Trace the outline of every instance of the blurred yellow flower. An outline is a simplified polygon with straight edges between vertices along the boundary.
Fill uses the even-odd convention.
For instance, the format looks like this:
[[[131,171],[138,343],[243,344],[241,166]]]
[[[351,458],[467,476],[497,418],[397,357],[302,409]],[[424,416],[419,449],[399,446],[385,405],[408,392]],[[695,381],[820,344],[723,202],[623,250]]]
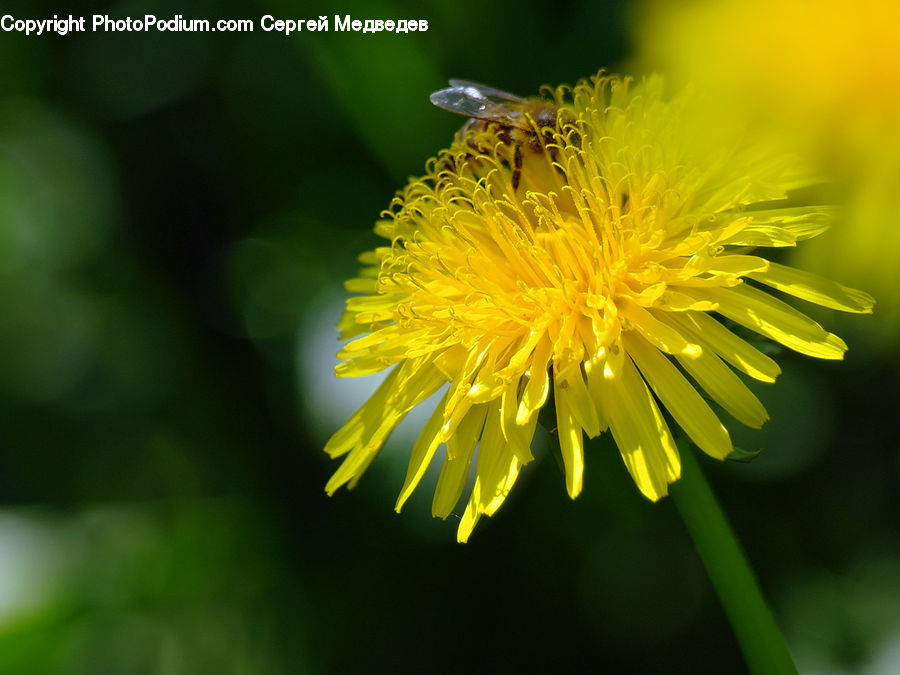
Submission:
[[[465,542],[480,516],[496,512],[531,456],[530,447],[540,408],[552,398],[569,495],[576,498],[583,486],[583,439],[609,429],[640,492],[654,501],[680,476],[680,459],[659,403],[706,454],[722,459],[733,450],[728,432],[696,387],[745,425],[761,427],[768,413],[731,367],[769,383],[781,372],[775,362],[729,329],[714,313],[801,353],[825,359],[841,359],[847,345],[809,318],[762,289],[769,287],[826,307],[853,312],[870,312],[873,300],[865,294],[749,253],[754,246],[787,247],[825,230],[830,211],[823,207],[778,207],[770,203],[804,181],[788,161],[746,143],[728,142],[726,135],[686,113],[685,97],[665,102],[659,77],[635,85],[615,77],[599,76],[548,94],[559,110],[555,129],[543,129],[530,116],[531,132],[523,142],[501,124],[477,124],[430,163],[427,176],[409,183],[375,231],[390,243],[360,257],[366,266],[346,289],[365,294],[350,298],[340,326],[343,338],[357,337],[339,352],[338,376],[362,376],[393,367],[378,390],[327,443],[330,456],[347,456],[326,487],[328,493],[357,482],[392,430],[411,409],[447,385],[444,394],[416,442],[396,507],[398,511],[417,485],[443,442],[447,452],[434,494],[433,515],[447,517],[461,497],[477,447],[474,483],[457,534]]]
[[[829,201],[845,207],[832,235],[798,251],[794,259],[803,266],[846,279],[874,291],[879,299],[878,323],[894,332],[900,328],[900,288],[895,279],[900,260],[900,6],[895,0],[822,1],[794,0],[694,0],[690,2],[647,0],[634,23],[638,68],[650,71],[662,69],[679,82],[691,82],[709,95],[719,110],[787,138],[821,166],[820,173],[835,183]]]
[[[839,0],[697,0],[686,2],[650,1],[635,25],[640,58],[651,66],[667,66],[675,76],[728,95],[727,102],[738,101],[756,113],[790,117],[807,127],[807,133],[857,134],[856,126],[900,111],[900,14],[896,0],[859,0],[853,3]]]

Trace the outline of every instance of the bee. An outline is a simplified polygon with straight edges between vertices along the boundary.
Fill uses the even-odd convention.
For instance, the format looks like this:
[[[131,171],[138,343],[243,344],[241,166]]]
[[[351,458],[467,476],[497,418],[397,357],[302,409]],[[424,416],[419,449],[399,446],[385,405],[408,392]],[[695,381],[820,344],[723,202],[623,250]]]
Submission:
[[[443,109],[470,118],[460,130],[459,137],[464,138],[468,132],[486,130],[490,124],[497,128],[499,140],[506,146],[512,148],[512,187],[515,192],[521,180],[524,152],[543,153],[545,144],[553,139],[558,124],[559,110],[554,103],[546,100],[522,98],[514,94],[485,85],[463,80],[449,80],[450,87],[435,92],[430,95],[431,104]]]

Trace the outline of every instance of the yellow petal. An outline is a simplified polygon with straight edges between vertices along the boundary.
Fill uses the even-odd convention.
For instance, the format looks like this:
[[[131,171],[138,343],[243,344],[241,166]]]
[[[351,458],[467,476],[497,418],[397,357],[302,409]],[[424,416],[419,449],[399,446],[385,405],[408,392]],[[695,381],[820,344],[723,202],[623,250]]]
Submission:
[[[628,470],[639,489],[645,496],[654,501],[667,494],[667,484],[680,476],[680,460],[676,447],[666,424],[651,395],[630,358],[625,358],[620,378],[608,379],[604,378],[601,385],[604,410],[617,445]]]
[[[548,337],[539,342],[535,349],[530,368],[530,376],[524,388],[517,414],[516,422],[520,425],[526,424],[545,402],[549,392],[549,363],[552,353],[552,344]]]
[[[688,289],[689,293],[704,297],[719,304],[718,312],[738,323],[801,353],[824,359],[842,359],[847,346],[840,338],[824,330],[819,324],[783,302],[757,289],[743,284],[733,288]]]
[[[804,300],[836,310],[858,313],[871,313],[875,300],[867,293],[844,286],[838,283],[808,272],[771,262],[769,271],[755,273],[748,275],[753,279]]]
[[[538,416],[533,416],[530,421],[523,425],[515,425],[510,431],[508,439],[509,444],[512,451],[519,463],[523,466],[534,460],[531,448],[535,430],[538,420]]]
[[[425,425],[412,449],[406,476],[394,509],[399,512],[405,502],[415,489],[425,472],[441,442],[440,432],[443,421],[444,409],[448,395],[446,393]]]
[[[379,428],[369,444],[356,446],[347,455],[339,467],[326,483],[325,490],[330,497],[342,486],[359,478],[377,454],[387,436],[400,420],[395,416],[390,416],[383,426]]]
[[[472,407],[457,427],[456,433],[447,442],[448,452],[437,483],[432,504],[432,513],[434,517],[446,518],[458,502],[464,488],[474,450],[482,432],[488,403]]]
[[[583,450],[583,438],[581,425],[577,423],[571,408],[568,404],[565,395],[560,396],[554,391],[557,428],[561,453],[565,468],[567,490],[570,497],[575,499],[581,491],[583,484],[583,471],[584,467]]]
[[[354,475],[347,484],[347,490],[353,490],[359,482],[370,464],[375,460],[377,453],[370,453],[367,458],[366,461],[357,468]]]
[[[333,456],[350,453],[326,485],[326,492],[330,495],[344,484],[358,478],[379,451],[389,435],[411,409],[436,392],[443,385],[443,375],[429,363],[421,359],[407,360],[391,372],[376,392],[326,444],[326,451]]]
[[[766,260],[757,256],[741,255],[723,255],[712,257],[706,271],[712,274],[719,274],[741,276],[757,271],[766,270],[770,263]]]
[[[388,374],[372,396],[350,417],[343,427],[333,434],[326,444],[324,450],[332,457],[338,457],[348,452],[364,438],[371,434],[382,421],[382,414],[388,397],[395,389],[400,369],[404,366],[397,366]]]
[[[836,211],[834,207],[822,206],[803,206],[784,208],[746,211],[746,215],[751,217],[754,225],[775,225],[788,231],[795,236],[797,241],[813,238],[826,231],[834,218]]]
[[[585,371],[589,393],[594,404],[594,408],[597,415],[600,432],[606,431],[609,425],[604,413],[602,399],[603,394],[602,391],[604,376],[602,359],[598,358],[585,363]]]
[[[737,419],[748,426],[755,428],[761,427],[769,417],[762,404],[733,371],[717,356],[711,352],[705,352],[698,357],[691,359],[677,357],[682,366],[708,394],[728,412]]]
[[[397,305],[407,298],[404,294],[394,293],[354,297],[347,298],[346,307],[348,311],[358,313],[357,321],[369,322],[393,319]]]
[[[680,326],[685,332],[690,334],[706,349],[710,349],[738,369],[756,379],[765,382],[773,382],[782,371],[775,361],[733,333],[720,322],[708,314],[699,312],[690,312],[682,314],[670,314],[667,319]]]
[[[514,381],[509,383],[503,391],[500,400],[500,409],[501,429],[504,437],[508,442],[513,430],[516,426],[515,422],[518,405],[517,394],[519,386],[519,381]]]
[[[474,491],[469,501],[462,517],[457,532],[457,541],[460,543],[466,543],[482,514],[475,506],[476,501]]]
[[[621,341],[621,337],[618,337],[615,342],[609,345],[605,350],[602,369],[603,379],[613,380],[619,378],[624,367],[625,357],[625,351]]]
[[[773,225],[750,224],[732,237],[721,240],[720,244],[739,246],[762,247],[782,247],[795,246],[798,238],[796,234],[784,228]]]
[[[728,432],[702,397],[668,358],[637,334],[630,332],[623,336],[628,353],[633,358],[641,373],[662,403],[675,420],[701,449],[708,454],[719,459],[724,459],[732,450],[732,444]]]
[[[716,304],[706,300],[698,300],[676,290],[670,286],[665,293],[661,296],[657,306],[668,311],[685,311],[689,310],[704,311],[714,311],[718,308]]]
[[[374,353],[368,353],[339,362],[335,367],[335,375],[338,377],[358,377],[370,375],[380,372],[386,368],[399,362],[405,358],[404,350],[399,349],[394,355],[390,356]]]
[[[589,392],[582,373],[580,362],[574,362],[569,365],[561,372],[554,369],[554,395],[570,409],[577,424],[592,438],[600,434],[600,424],[594,401]]]
[[[364,292],[368,293],[376,291],[377,280],[373,278],[365,278],[359,277],[346,280],[344,283],[344,288],[349,292]]]
[[[478,452],[475,483],[457,533],[458,541],[465,542],[482,514],[493,515],[502,504],[517,478],[521,465],[513,452],[503,438],[502,434],[499,410],[489,410]]]
[[[649,311],[626,298],[618,303],[622,315],[631,322],[635,329],[656,347],[670,354],[682,354],[691,355],[700,350],[698,346],[687,341],[684,336],[670,326],[662,323]]]

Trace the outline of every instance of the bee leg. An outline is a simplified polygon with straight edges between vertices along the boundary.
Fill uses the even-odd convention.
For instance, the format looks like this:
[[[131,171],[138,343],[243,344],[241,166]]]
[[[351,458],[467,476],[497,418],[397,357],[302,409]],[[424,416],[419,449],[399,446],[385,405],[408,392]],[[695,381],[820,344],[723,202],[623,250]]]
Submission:
[[[520,182],[523,162],[523,158],[521,148],[521,144],[516,144],[514,152],[514,167],[511,179],[513,191],[516,192]]]

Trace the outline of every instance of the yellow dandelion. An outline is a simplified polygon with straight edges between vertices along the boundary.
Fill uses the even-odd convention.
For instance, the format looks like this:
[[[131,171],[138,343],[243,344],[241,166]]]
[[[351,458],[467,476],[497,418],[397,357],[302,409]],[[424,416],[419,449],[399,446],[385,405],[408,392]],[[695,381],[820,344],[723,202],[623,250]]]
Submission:
[[[443,443],[446,454],[434,494],[433,515],[445,518],[456,508],[474,460],[474,482],[457,534],[465,542],[482,514],[494,515],[532,455],[530,448],[540,409],[552,399],[568,494],[573,498],[581,492],[585,468],[584,441],[609,429],[640,492],[655,502],[680,475],[681,463],[664,412],[708,455],[722,460],[733,451],[729,434],[702,393],[743,424],[759,428],[767,419],[766,410],[734,370],[768,383],[780,373],[777,363],[728,328],[737,324],[804,354],[825,359],[842,359],[846,343],[764,289],[771,288],[825,307],[852,312],[870,312],[874,301],[866,294],[751,254],[755,247],[785,247],[819,234],[827,227],[828,208],[772,205],[803,180],[789,162],[746,143],[727,143],[687,113],[685,96],[666,102],[660,77],[637,83],[602,75],[547,93],[543,101],[508,102],[507,120],[471,122],[449,148],[428,164],[428,173],[402,190],[375,229],[388,243],[360,256],[365,267],[346,289],[365,294],[350,298],[339,327],[343,338],[355,338],[340,351],[337,376],[361,376],[392,368],[376,392],[325,445],[326,453],[346,458],[326,486],[327,493],[357,482],[393,429],[410,410],[441,389],[446,390],[414,446],[396,510],[408,499]],[[545,121],[547,107],[559,112],[550,124]]]

